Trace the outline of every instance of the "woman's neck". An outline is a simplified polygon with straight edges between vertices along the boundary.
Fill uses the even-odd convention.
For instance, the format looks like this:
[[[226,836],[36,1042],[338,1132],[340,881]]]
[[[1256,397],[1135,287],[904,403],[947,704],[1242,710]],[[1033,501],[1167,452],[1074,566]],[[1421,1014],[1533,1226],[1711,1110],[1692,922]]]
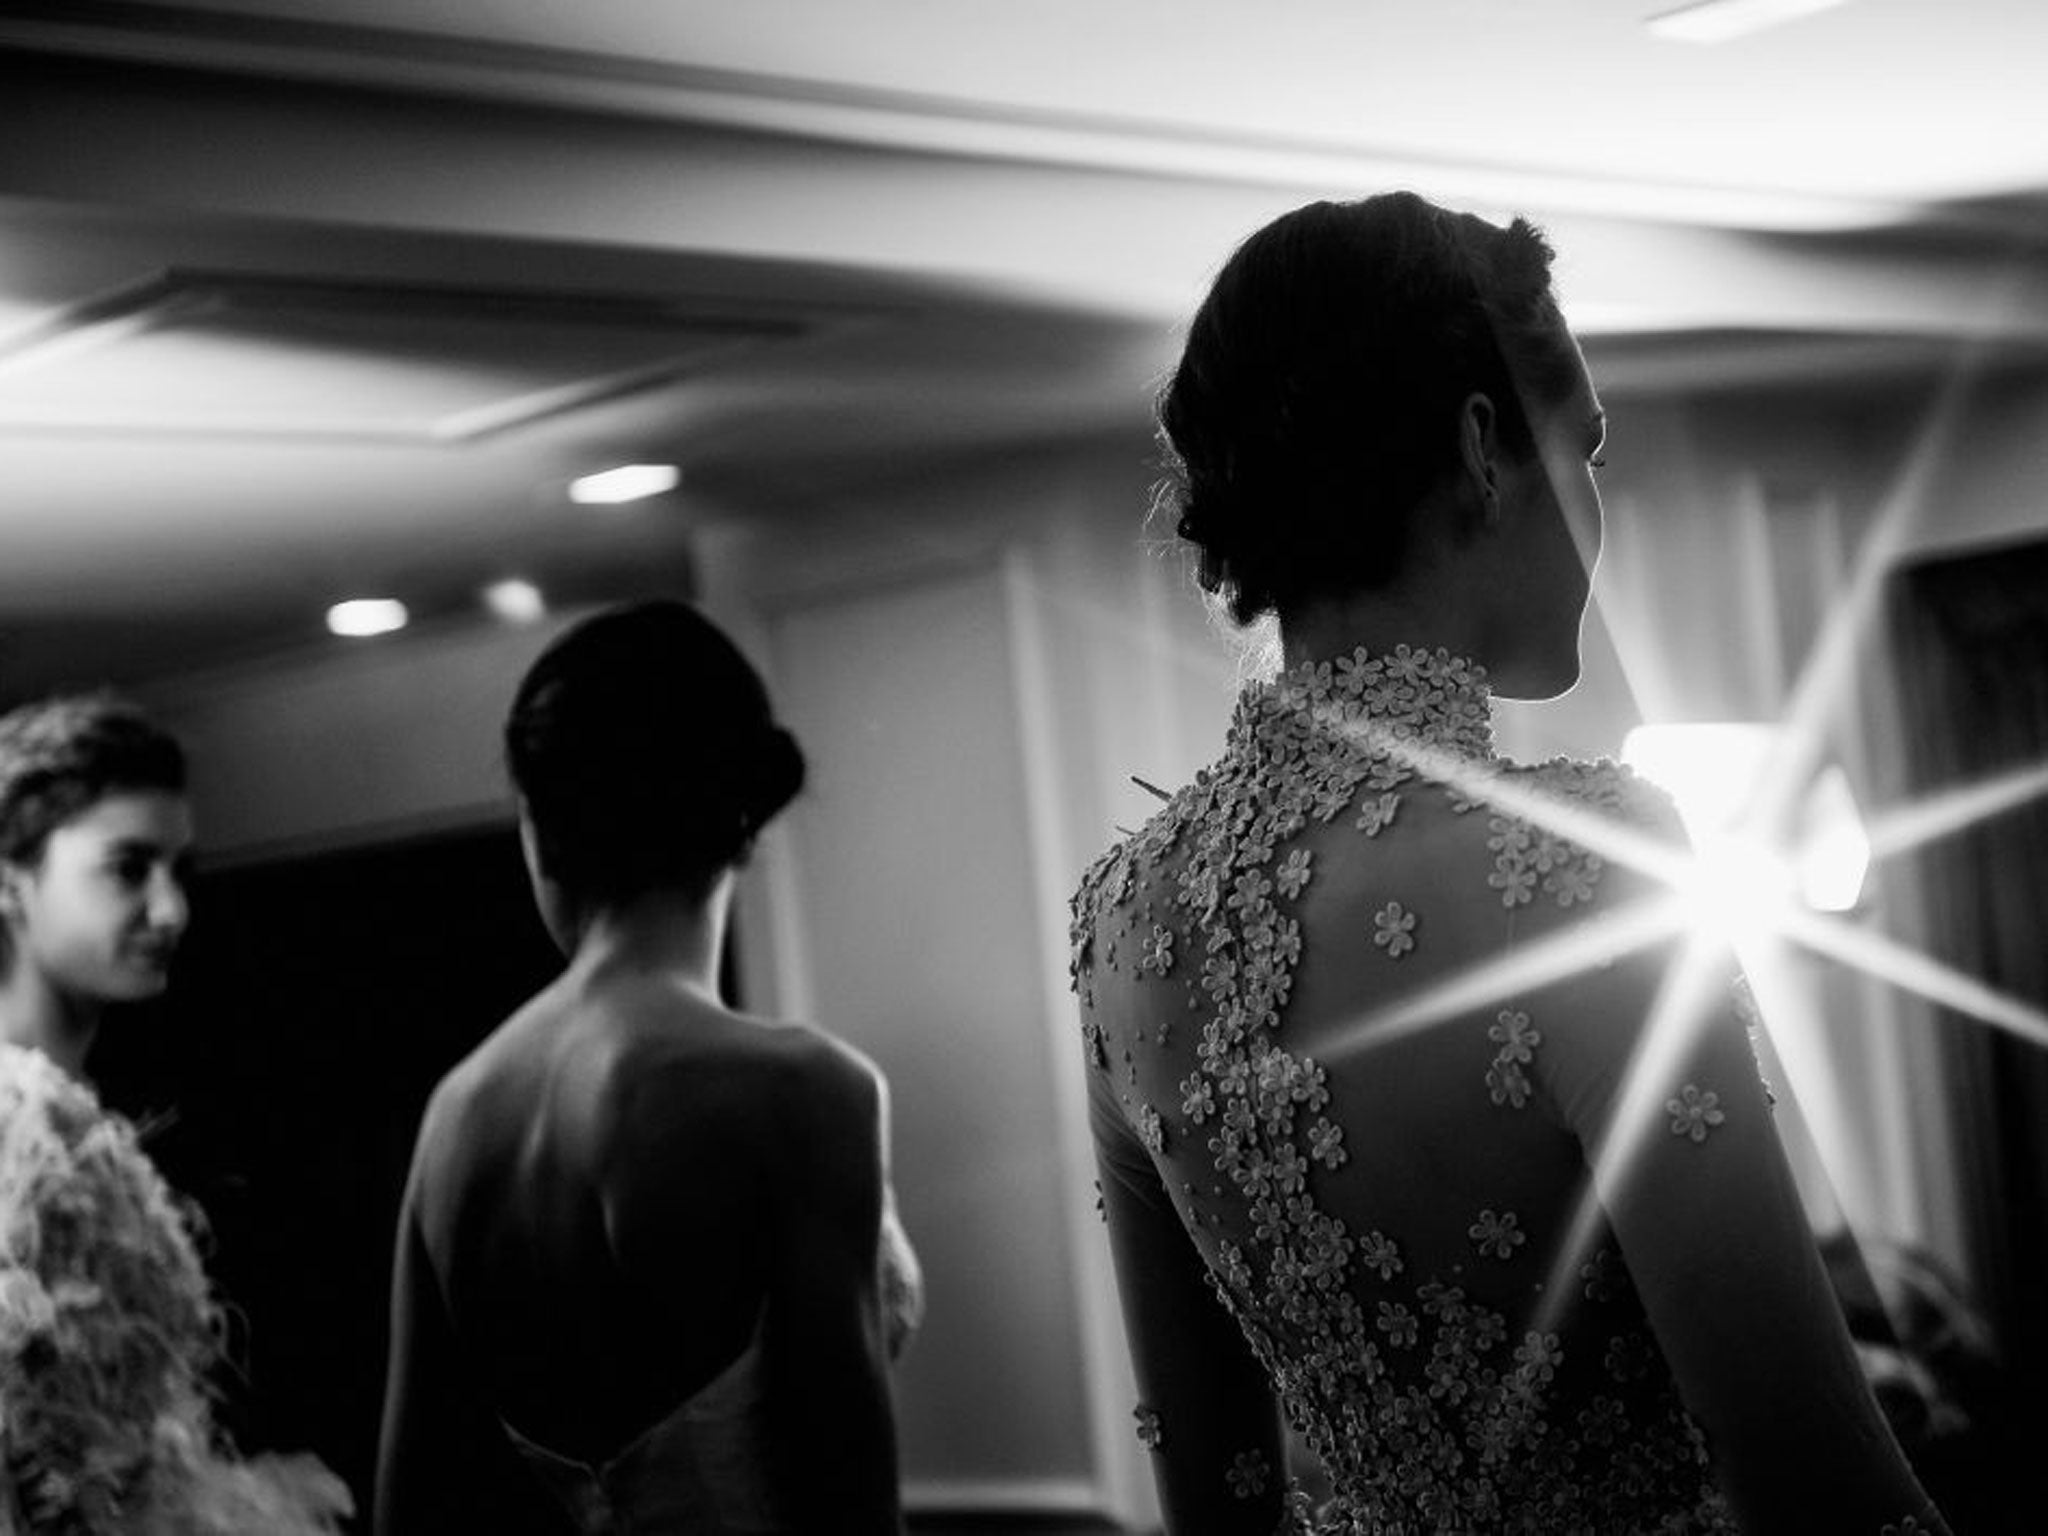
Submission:
[[[712,1003],[721,1002],[718,980],[733,881],[727,870],[703,893],[667,890],[649,892],[595,913],[584,926],[577,945],[576,964],[595,969],[617,966],[647,972],[662,972]]]
[[[1306,600],[1281,617],[1282,669],[1331,661],[1362,647],[1372,654],[1388,654],[1401,644],[1432,650],[1441,647],[1468,661],[1487,664],[1485,626],[1452,591],[1422,580],[1365,592]]]
[[[57,989],[37,966],[17,961],[0,976],[0,1036],[15,1045],[40,1050],[68,1074],[83,1080],[85,1059],[99,1029],[103,1008],[98,1000],[67,995]]]

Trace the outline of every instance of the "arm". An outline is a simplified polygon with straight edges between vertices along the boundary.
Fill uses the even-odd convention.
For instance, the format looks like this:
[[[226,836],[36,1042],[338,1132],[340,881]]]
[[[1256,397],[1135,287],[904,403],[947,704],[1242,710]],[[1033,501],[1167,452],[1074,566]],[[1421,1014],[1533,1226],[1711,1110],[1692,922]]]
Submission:
[[[1726,988],[1727,957],[1687,953],[1675,943],[1649,949],[1573,978],[1532,999],[1529,1012],[1545,1036],[1533,1065],[1546,1100],[1587,1149],[1599,1195],[1686,1407],[1705,1432],[1718,1479],[1747,1532],[1877,1532],[1916,1516],[1922,1530],[1940,1529],[1863,1376],[1780,1144],[1749,1040]],[[1656,899],[1647,881],[1612,869],[1597,905]]]
[[[421,1157],[416,1153],[399,1220],[393,1270],[390,1343],[377,1462],[373,1528],[377,1536],[444,1536],[449,1531],[474,1529],[520,1534],[555,1530],[545,1496],[530,1481],[465,1378],[459,1348],[420,1229],[417,1207]]]
[[[837,1046],[809,1051],[791,1071],[773,1201],[766,1369],[780,1487],[789,1495],[797,1530],[822,1536],[897,1536],[900,1531],[894,1415],[887,1374],[887,1330],[880,1291],[880,1247],[886,1183],[886,1088],[876,1069]]]
[[[1280,1523],[1286,1460],[1277,1409],[1265,1375],[1232,1316],[1211,1288],[1205,1264],[1183,1226],[1146,1152],[1118,1110],[1108,1074],[1091,1069],[1089,1081],[1091,1122],[1117,1280],[1142,1408],[1157,1415],[1154,1475],[1168,1536],[1271,1536]],[[1261,1493],[1241,1500],[1233,1491],[1227,1476],[1241,1455],[1261,1457],[1268,1471]]]

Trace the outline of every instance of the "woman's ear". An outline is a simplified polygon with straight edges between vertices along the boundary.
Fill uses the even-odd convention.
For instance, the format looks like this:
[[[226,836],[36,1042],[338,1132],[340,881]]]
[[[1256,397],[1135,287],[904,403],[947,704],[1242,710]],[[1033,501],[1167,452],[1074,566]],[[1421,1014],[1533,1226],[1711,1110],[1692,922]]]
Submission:
[[[1479,512],[1479,526],[1490,527],[1498,522],[1500,511],[1498,415],[1490,396],[1475,391],[1461,402],[1458,425],[1461,480],[1471,495]]]

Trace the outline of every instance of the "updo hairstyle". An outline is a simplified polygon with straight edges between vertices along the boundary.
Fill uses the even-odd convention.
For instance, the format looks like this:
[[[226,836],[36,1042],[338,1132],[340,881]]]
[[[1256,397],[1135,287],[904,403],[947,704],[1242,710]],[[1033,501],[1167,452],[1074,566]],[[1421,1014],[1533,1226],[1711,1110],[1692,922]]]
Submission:
[[[794,797],[804,781],[804,759],[792,735],[776,723],[763,682],[737,648],[694,607],[678,601],[655,601],[608,610],[575,626],[543,652],[520,684],[504,730],[508,767],[535,831],[540,869],[581,900],[602,907],[660,888],[699,888],[742,858],[756,832]]]
[[[110,793],[155,791],[182,794],[186,787],[186,759],[178,742],[135,705],[109,692],[62,695],[23,705],[0,716],[0,860],[21,864],[38,862],[51,833]]]
[[[1401,567],[1411,509],[1458,463],[1457,412],[1474,391],[1492,400],[1503,446],[1519,456],[1534,446],[1523,401],[1562,399],[1577,375],[1550,285],[1551,248],[1537,227],[1518,217],[1506,229],[1400,191],[1355,202],[1317,202],[1285,214],[1250,236],[1230,257],[1191,322],[1182,358],[1159,398],[1158,418],[1169,474],[1158,505],[1177,516],[1176,532],[1199,554],[1198,580],[1242,625],[1310,596],[1380,586]]]

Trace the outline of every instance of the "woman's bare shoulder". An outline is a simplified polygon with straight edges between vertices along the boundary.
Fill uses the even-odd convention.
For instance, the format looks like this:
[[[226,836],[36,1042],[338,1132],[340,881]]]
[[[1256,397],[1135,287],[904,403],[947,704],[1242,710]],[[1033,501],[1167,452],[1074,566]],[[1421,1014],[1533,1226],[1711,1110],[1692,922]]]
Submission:
[[[618,1134],[637,1145],[665,1142],[700,1131],[711,1135],[770,1136],[778,1140],[849,1120],[873,1119],[883,1090],[881,1072],[868,1057],[833,1034],[815,1025],[734,1012],[699,1004],[688,1017],[663,1019],[657,1027],[624,1029],[605,1063],[603,1093]]]

